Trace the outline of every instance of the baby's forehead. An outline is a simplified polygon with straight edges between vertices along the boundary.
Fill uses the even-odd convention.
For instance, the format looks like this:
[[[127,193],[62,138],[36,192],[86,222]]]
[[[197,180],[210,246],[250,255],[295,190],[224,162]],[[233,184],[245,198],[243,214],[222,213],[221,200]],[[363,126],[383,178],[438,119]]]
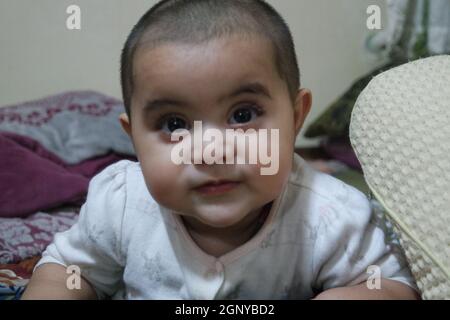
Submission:
[[[185,64],[178,67],[182,67],[196,62],[201,66],[212,64],[219,68],[224,65],[233,66],[237,66],[245,69],[245,63],[248,63],[254,69],[277,68],[276,53],[273,43],[268,38],[255,36],[251,38],[244,35],[232,35],[234,36],[220,37],[200,42],[170,41],[165,42],[159,41],[155,43],[150,41],[144,42],[139,45],[133,57],[134,76],[142,70],[143,65],[146,65],[150,71],[158,69],[160,67],[170,69],[173,65],[177,65],[181,61]]]
[[[276,47],[273,41],[269,38],[261,34],[251,33],[234,33],[234,34],[215,37],[206,40],[198,41],[193,41],[181,39],[156,39],[151,36],[143,36],[136,47],[134,57],[140,53],[154,51],[160,48],[164,48],[168,50],[179,50],[184,47],[197,48],[203,49],[208,46],[220,43],[223,43],[223,46],[241,47],[243,42],[247,48],[257,48],[259,55],[269,55],[275,59],[276,53]],[[223,54],[224,53],[218,50],[217,55]],[[239,53],[236,49],[236,54],[240,54]]]
[[[193,90],[204,91],[206,87],[211,90],[217,89],[221,86],[229,89],[237,85],[246,85],[258,83],[266,87],[276,80],[281,80],[276,68],[273,53],[267,40],[255,39],[243,39],[238,37],[222,39],[196,44],[190,43],[170,42],[154,47],[144,47],[137,53],[134,71],[136,87],[142,86],[151,91],[169,91],[173,90],[182,91],[187,87]]]

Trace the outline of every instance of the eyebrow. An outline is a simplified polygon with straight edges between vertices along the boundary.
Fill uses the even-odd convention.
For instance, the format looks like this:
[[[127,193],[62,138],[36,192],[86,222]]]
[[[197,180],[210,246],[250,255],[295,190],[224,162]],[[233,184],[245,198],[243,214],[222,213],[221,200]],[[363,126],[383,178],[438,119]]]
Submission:
[[[262,84],[259,82],[251,82],[253,83],[248,83],[241,86],[240,86],[229,95],[229,98],[235,97],[240,95],[243,94],[248,93],[256,95],[260,95],[265,96],[265,97],[270,99],[272,98],[270,94],[268,89]]]
[[[222,97],[218,100],[221,102],[226,99],[233,98],[243,94],[247,94],[260,95],[265,97],[269,99],[272,99],[268,89],[264,85],[259,82],[252,82],[240,86],[229,94],[230,95]],[[175,107],[180,107],[185,106],[189,104],[178,100],[162,98],[163,99],[158,99],[150,100],[145,104],[143,108],[145,112],[151,112],[166,108],[170,106]]]

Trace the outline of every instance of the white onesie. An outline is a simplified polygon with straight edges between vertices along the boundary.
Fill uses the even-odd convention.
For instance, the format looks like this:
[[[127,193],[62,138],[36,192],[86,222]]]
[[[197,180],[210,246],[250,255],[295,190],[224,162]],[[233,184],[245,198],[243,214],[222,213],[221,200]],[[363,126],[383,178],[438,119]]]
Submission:
[[[365,195],[356,189],[333,177],[315,170],[299,156],[295,154],[293,168],[289,180],[282,193],[274,202],[263,226],[253,238],[241,246],[218,258],[207,254],[196,245],[185,228],[179,216],[155,202],[146,188],[139,162],[121,161],[108,167],[91,180],[86,203],[82,207],[78,221],[71,229],[55,235],[54,242],[48,246],[37,266],[47,263],[57,263],[65,266],[76,265],[81,269],[83,277],[91,283],[100,298],[111,297],[115,299],[309,299],[325,289],[360,283],[373,276],[367,268],[374,264],[382,277],[397,280],[417,289],[399,247],[394,241],[388,241]]]

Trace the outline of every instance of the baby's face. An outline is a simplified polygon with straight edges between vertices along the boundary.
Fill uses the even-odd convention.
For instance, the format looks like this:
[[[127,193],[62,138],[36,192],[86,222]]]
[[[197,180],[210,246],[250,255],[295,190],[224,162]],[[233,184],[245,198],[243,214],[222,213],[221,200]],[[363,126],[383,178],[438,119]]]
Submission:
[[[134,66],[134,89],[131,104],[131,134],[147,187],[155,200],[162,205],[209,227],[223,227],[238,226],[243,219],[277,197],[281,192],[291,170],[295,137],[310,107],[302,107],[302,102],[309,100],[307,91],[294,106],[290,99],[286,83],[280,77],[275,65],[271,46],[268,41],[256,37],[250,40],[234,36],[229,38],[216,39],[204,44],[191,44],[169,43],[150,49],[140,48],[135,55]],[[175,164],[171,156],[173,147],[182,142],[171,141],[171,134],[176,128],[192,130],[194,121],[201,121],[203,130],[214,128],[224,133],[226,129],[279,129],[279,138],[276,142],[279,151],[278,172],[273,175],[261,175],[261,164]],[[268,145],[272,150],[275,145]],[[220,184],[211,185],[212,181]]]

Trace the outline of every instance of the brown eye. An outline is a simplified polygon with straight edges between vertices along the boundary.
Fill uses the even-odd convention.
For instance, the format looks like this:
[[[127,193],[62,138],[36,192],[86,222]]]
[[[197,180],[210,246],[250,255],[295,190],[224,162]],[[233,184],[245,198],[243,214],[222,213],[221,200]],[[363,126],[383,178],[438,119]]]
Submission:
[[[162,122],[161,126],[161,130],[165,131],[166,132],[171,133],[178,129],[186,129],[188,130],[189,128],[186,121],[183,119],[179,117],[175,116],[172,116],[167,118]]]
[[[258,109],[256,107],[250,106],[248,107],[242,107],[235,110],[229,120],[230,124],[242,124],[250,122],[254,120],[263,113]]]

